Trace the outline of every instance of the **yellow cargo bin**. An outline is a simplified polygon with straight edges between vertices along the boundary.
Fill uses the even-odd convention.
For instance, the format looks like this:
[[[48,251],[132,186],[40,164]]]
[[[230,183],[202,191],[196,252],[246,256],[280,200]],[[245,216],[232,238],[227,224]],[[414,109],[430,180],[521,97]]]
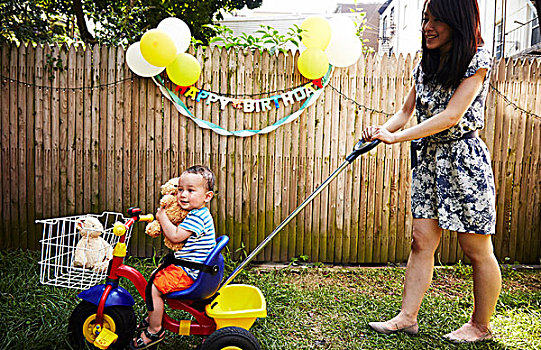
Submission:
[[[238,327],[249,330],[257,318],[267,317],[266,302],[262,293],[257,287],[249,285],[239,284],[232,285],[228,285],[219,290],[219,294],[213,302],[205,307],[206,314],[215,320],[217,329],[232,326]]]

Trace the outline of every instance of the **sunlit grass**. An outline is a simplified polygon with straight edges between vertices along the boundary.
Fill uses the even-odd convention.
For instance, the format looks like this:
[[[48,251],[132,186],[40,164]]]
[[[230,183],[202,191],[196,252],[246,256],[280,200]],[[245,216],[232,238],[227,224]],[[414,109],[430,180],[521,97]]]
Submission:
[[[371,321],[386,319],[395,315],[400,307],[404,269],[391,267],[383,268],[294,268],[269,269],[253,268],[240,274],[234,282],[254,284],[261,289],[267,301],[268,317],[257,321],[251,330],[260,342],[263,349],[495,349],[541,349],[541,271],[520,271],[503,269],[504,285],[492,323],[496,340],[474,345],[452,345],[443,340],[441,336],[453,330],[468,320],[472,308],[471,275],[467,266],[436,268],[434,281],[423,303],[419,317],[420,334],[412,337],[401,334],[384,336],[372,332],[366,324]],[[67,321],[78,301],[75,290],[45,286],[39,283],[38,254],[33,252],[0,252],[0,301],[2,305],[0,320],[5,332],[0,339],[0,349],[70,349],[66,339]],[[200,336],[184,337],[168,334],[166,339],[157,349],[194,349],[201,341]],[[129,262],[148,276],[157,263],[154,259],[130,259]],[[137,302],[135,310],[139,319],[145,314],[144,304],[132,286],[125,281],[122,285],[131,292]],[[185,314],[175,313],[175,317],[189,317]],[[227,271],[231,271],[233,264],[228,261]]]

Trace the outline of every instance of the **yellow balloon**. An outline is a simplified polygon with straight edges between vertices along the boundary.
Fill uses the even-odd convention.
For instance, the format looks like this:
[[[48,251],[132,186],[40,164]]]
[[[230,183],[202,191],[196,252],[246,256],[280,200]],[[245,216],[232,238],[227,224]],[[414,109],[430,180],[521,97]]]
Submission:
[[[163,67],[168,65],[175,59],[177,51],[173,39],[164,31],[156,29],[153,29],[146,32],[142,37],[140,43],[140,51],[145,60],[152,65],[159,67]]]
[[[302,29],[301,38],[304,45],[308,48],[317,48],[325,50],[329,43],[331,38],[331,27],[328,21],[324,18],[320,16],[312,16],[304,20],[300,28]]]
[[[201,73],[201,68],[200,64],[195,57],[189,54],[185,53],[181,53],[176,56],[174,61],[166,67],[166,71],[168,75],[170,80],[175,84],[181,86],[190,86],[194,84],[199,78]]]
[[[318,48],[308,48],[300,54],[297,62],[297,66],[300,73],[305,77],[311,80],[319,79],[325,75],[329,68],[329,64],[327,56],[324,51]]]

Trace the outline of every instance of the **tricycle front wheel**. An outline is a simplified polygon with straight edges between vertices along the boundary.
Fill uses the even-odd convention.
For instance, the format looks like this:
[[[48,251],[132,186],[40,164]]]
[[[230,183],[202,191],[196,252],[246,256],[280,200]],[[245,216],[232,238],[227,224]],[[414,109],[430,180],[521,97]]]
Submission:
[[[69,321],[69,342],[77,348],[84,348],[85,343],[92,345],[97,336],[94,332],[94,328],[97,309],[97,306],[89,302],[83,300],[79,304],[73,311]],[[126,347],[133,336],[136,325],[136,318],[132,307],[126,306],[112,306],[104,309],[103,327],[117,334],[118,338],[111,346],[111,348],[118,349],[122,349]]]
[[[213,332],[203,343],[200,350],[260,350],[260,346],[256,338],[252,333],[245,329],[237,327],[224,327]]]

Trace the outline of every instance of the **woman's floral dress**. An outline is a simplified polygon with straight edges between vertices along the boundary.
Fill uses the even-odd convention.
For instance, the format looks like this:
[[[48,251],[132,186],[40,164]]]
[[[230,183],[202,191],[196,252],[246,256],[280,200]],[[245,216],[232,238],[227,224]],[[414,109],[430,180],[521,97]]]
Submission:
[[[413,217],[437,219],[440,228],[461,232],[484,234],[494,234],[496,214],[495,209],[495,187],[489,152],[486,145],[479,137],[461,139],[465,133],[484,128],[484,108],[488,87],[492,57],[486,49],[480,48],[473,57],[465,74],[465,78],[471,76],[480,69],[484,68],[488,70],[481,90],[457,125],[434,135],[422,139],[417,165],[413,169],[411,202]],[[419,63],[414,70],[413,74],[415,82],[417,123],[420,123],[443,111],[454,93],[455,89],[444,89],[440,85],[432,83],[424,84],[422,68]]]

